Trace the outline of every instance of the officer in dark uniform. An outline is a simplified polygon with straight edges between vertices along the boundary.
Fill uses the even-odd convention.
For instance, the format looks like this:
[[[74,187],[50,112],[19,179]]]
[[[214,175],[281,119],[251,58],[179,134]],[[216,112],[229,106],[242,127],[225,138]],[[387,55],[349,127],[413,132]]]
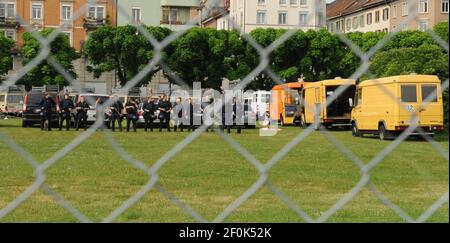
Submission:
[[[167,127],[169,133],[171,131],[170,126],[170,114],[172,109],[172,105],[170,101],[168,100],[168,96],[166,95],[164,95],[162,101],[160,101],[158,109],[159,109],[160,113],[160,121],[159,130],[161,133],[163,124],[165,124]]]
[[[124,108],[123,105],[123,103],[115,97],[117,100],[112,104],[110,108],[111,112],[111,128],[114,133],[115,129],[115,125],[116,121],[117,121],[120,132],[122,132],[122,125],[123,117],[122,113]]]
[[[75,107],[73,102],[70,98],[68,94],[64,94],[64,99],[60,101],[59,108],[60,117],[59,130],[61,131],[63,126],[63,122],[66,121],[66,130],[69,131],[70,129],[71,117],[72,111]]]
[[[233,121],[231,109],[231,101],[227,101],[224,96],[223,98],[222,113],[222,119],[221,130],[223,133],[226,128],[228,133],[232,132],[231,131],[232,124],[227,124],[227,119],[228,121],[228,122]]]
[[[76,130],[78,131],[81,125],[82,126],[83,126],[86,131],[87,129],[87,112],[90,108],[89,104],[86,102],[84,97],[82,95],[80,98],[80,101],[77,103],[75,108],[77,112],[77,121]]]
[[[41,130],[44,130],[44,125],[47,120],[48,123],[48,131],[51,131],[52,117],[53,111],[56,105],[55,101],[51,98],[49,93],[44,93],[44,97],[41,101],[40,103],[41,111]]]
[[[126,111],[127,115],[127,132],[129,132],[131,123],[133,124],[133,128],[134,132],[137,132],[137,122],[138,118],[137,113],[138,106],[135,101],[131,98],[129,98],[129,99],[125,106]]]
[[[147,132],[149,127],[151,132],[153,132],[153,121],[156,119],[155,112],[157,108],[155,108],[155,105],[153,99],[150,97],[149,96],[147,100],[143,105],[143,112],[144,110],[143,116],[145,121],[144,130],[146,132]]]

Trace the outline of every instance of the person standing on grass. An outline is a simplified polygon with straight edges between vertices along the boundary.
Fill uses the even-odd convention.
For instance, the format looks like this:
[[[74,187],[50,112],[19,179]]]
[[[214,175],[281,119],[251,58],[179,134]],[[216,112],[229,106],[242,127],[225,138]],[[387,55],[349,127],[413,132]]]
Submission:
[[[138,107],[135,101],[131,98],[129,98],[129,99],[125,106],[126,111],[127,115],[127,132],[129,132],[131,123],[133,124],[133,128],[134,132],[137,132],[137,122],[138,118],[137,115],[137,111]]]
[[[89,104],[86,102],[84,97],[82,95],[80,98],[80,101],[77,103],[75,108],[77,112],[77,120],[76,131],[78,131],[81,125],[83,126],[86,131],[87,129],[87,112],[90,108]]]
[[[153,132],[153,122],[156,118],[155,114],[156,108],[155,110],[154,102],[150,96],[149,96],[147,100],[143,105],[143,112],[144,110],[143,116],[145,121],[144,130],[146,133],[148,130],[149,127],[150,129],[150,131]]]
[[[116,121],[117,121],[120,132],[122,132],[122,125],[123,117],[122,115],[124,107],[123,108],[123,103],[115,96],[116,101],[110,106],[111,114],[111,128],[114,133],[115,129],[115,125]]]
[[[59,131],[61,131],[63,126],[63,122],[66,121],[66,130],[68,131],[70,130],[70,126],[72,110],[75,108],[73,101],[71,100],[68,94],[64,94],[64,99],[60,101],[59,107],[60,111],[60,116]]]
[[[164,95],[162,99],[163,100],[159,102],[159,106],[158,108],[160,112],[160,117],[159,115],[160,122],[159,127],[159,131],[162,132],[163,123],[164,124],[165,124],[169,133],[171,131],[170,124],[170,116],[172,109],[172,105],[170,101],[169,100],[167,95]]]
[[[49,93],[44,93],[44,96],[40,103],[41,113],[41,128],[42,132],[44,130],[45,122],[49,123],[48,124],[47,130],[50,131],[51,131],[52,118],[53,110],[55,109],[56,103],[53,99],[54,98],[51,98]]]

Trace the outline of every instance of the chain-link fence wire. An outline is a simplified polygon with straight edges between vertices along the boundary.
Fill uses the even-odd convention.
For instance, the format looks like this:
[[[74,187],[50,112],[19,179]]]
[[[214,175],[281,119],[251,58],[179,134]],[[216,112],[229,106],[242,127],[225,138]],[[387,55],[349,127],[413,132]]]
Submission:
[[[230,136],[219,130],[215,130],[219,137],[257,169],[259,177],[247,190],[220,213],[212,222],[222,222],[261,188],[265,186],[301,218],[307,222],[325,222],[332,216],[360,193],[363,188],[367,188],[382,202],[407,222],[425,222],[449,200],[449,192],[445,193],[417,218],[414,219],[377,189],[370,179],[370,172],[415,131],[423,132],[418,123],[417,113],[413,112],[410,126],[366,164],[319,123],[320,119],[315,119],[314,124],[309,125],[265,163],[260,161],[251,153]],[[313,218],[309,215],[280,189],[268,179],[270,170],[294,148],[314,132],[315,128],[319,128],[319,132],[359,169],[360,178],[356,185],[334,204],[317,218]],[[220,7],[221,0],[208,1],[201,15],[187,23],[182,30],[172,32],[169,36],[160,42],[155,39],[142,24],[135,25],[140,34],[144,36],[154,48],[154,55],[151,61],[134,77],[127,82],[121,91],[128,91],[159,64],[174,82],[183,87],[190,87],[187,83],[175,74],[168,65],[163,62],[161,52],[170,44],[200,22],[202,18],[218,7],[234,31],[238,31],[243,39],[254,48],[260,57],[260,64],[248,74],[232,91],[243,90],[258,74],[265,73],[277,83],[282,84],[282,80],[270,67],[270,54],[296,33],[302,26],[289,30],[267,47],[262,47],[236,24],[228,13]],[[87,130],[74,139],[67,145],[41,164],[36,161],[29,153],[5,133],[0,132],[0,139],[25,160],[35,170],[35,181],[24,191],[6,206],[0,210],[0,219],[5,217],[40,189],[81,222],[93,222],[89,218],[74,207],[60,195],[45,184],[46,178],[46,171],[70,152],[81,144],[103,126],[104,110],[115,102],[117,97],[96,106],[98,117],[97,121]],[[143,162],[136,159],[117,143],[111,132],[107,128],[103,130],[108,141],[119,156],[134,167],[148,174],[148,181],[140,189],[106,217],[101,222],[112,222],[154,188],[158,191],[197,222],[208,222],[205,218],[165,188],[160,184],[158,172],[160,168],[201,135],[207,128],[206,124],[201,126],[172,148],[159,159],[149,167]],[[46,59],[69,83],[75,80],[55,59],[51,57],[49,45],[66,26],[61,26],[45,38],[18,16],[19,23],[38,40],[41,48],[39,54],[15,75],[8,78],[5,83],[14,83]],[[374,54],[378,51],[398,33],[399,29],[395,29],[386,36],[367,52],[364,52],[343,33],[336,34],[361,60],[361,66],[348,78],[355,80],[366,74],[372,76],[369,71],[370,61]],[[350,85],[342,85],[328,98],[326,104],[320,109],[315,110],[316,118],[320,116],[321,110],[326,108],[347,89]],[[448,151],[431,137],[423,135],[424,139],[448,162],[449,160]],[[410,14],[399,26],[417,19],[417,13],[418,1],[413,1],[410,7]],[[87,13],[88,6],[97,2],[96,0],[88,0],[86,4],[72,16],[74,20],[79,18]],[[432,31],[428,30],[429,35],[448,53],[448,44]],[[129,13],[119,5],[115,9],[132,23]],[[380,89],[396,102],[402,105],[401,101],[379,84]],[[425,98],[424,102],[425,106],[431,101],[437,98],[437,91]],[[220,99],[214,102],[215,108],[221,108],[223,104],[229,102],[229,98],[224,100]],[[322,0],[316,0],[316,12],[324,11],[319,4]],[[442,90],[446,90],[449,85],[449,80],[442,82]],[[92,106],[96,101],[87,99]],[[313,107],[303,100],[306,107]],[[375,82],[379,82],[376,78],[372,78]]]

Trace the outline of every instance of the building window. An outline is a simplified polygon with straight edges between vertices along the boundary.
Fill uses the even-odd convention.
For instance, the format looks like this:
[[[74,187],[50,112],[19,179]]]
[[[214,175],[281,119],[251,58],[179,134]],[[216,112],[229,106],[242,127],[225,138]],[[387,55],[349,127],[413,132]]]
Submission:
[[[290,5],[297,5],[297,0],[290,0]]]
[[[91,19],[103,19],[105,18],[104,13],[104,7],[102,6],[90,6],[88,10],[88,17]]]
[[[287,12],[279,12],[278,15],[278,24],[283,25],[287,25]]]
[[[441,13],[449,13],[449,0],[442,0],[441,3]]]
[[[405,31],[403,30],[408,30],[408,24],[407,23],[403,23],[401,27],[401,30]]]
[[[62,16],[61,15],[62,20],[68,20],[72,19],[72,6],[67,5],[63,5],[62,8],[61,12]]]
[[[371,25],[372,23],[372,13],[368,13],[367,16],[367,25]]]
[[[260,5],[264,5],[266,3],[265,0],[258,0],[258,4]]]
[[[365,25],[365,19],[364,15],[361,15],[359,18],[359,23],[360,27],[364,27]]]
[[[286,0],[279,0],[279,4],[282,5],[286,5],[287,1],[286,3]]]
[[[392,10],[392,17],[395,18],[397,17],[397,6],[395,5],[393,5]]]
[[[0,17],[9,18],[13,18],[15,15],[15,4],[9,3],[0,3]]]
[[[346,27],[347,31],[350,31],[351,29],[351,19],[347,19],[346,22]]]
[[[70,32],[61,32],[66,35],[68,39],[71,46],[72,46],[72,33]]]
[[[264,11],[258,11],[257,14],[257,24],[266,24],[266,12]]]
[[[428,29],[428,21],[426,20],[421,20],[420,19],[418,27],[420,29],[418,30],[425,31]]]
[[[299,25],[302,26],[306,26],[308,23],[308,12],[300,12],[299,17]]]
[[[358,18],[357,17],[353,17],[352,21],[352,25],[353,29],[357,29],[358,27]]]
[[[421,13],[427,13],[428,11],[428,0],[420,0],[419,3],[418,8],[418,12]]]
[[[307,0],[300,0],[300,5],[305,6],[303,5],[307,5]]]
[[[319,11],[318,13],[317,11],[317,19],[318,27],[322,27],[325,26],[325,20],[324,22],[323,12]]]
[[[380,11],[376,11],[375,14],[375,23],[378,23],[380,20]]]
[[[132,21],[135,23],[140,23],[141,21],[141,8],[132,8]]]
[[[42,4],[32,4],[31,8],[32,12],[32,19],[42,19],[42,8],[43,8]]]
[[[409,12],[409,10],[408,1],[406,0],[404,2],[403,0],[402,7],[402,16],[407,16]]]
[[[383,21],[387,21],[389,18],[389,10],[390,9],[386,8],[384,9],[383,10]]]
[[[15,40],[16,38],[15,39],[16,34],[14,30],[6,30],[5,33],[5,37]]]

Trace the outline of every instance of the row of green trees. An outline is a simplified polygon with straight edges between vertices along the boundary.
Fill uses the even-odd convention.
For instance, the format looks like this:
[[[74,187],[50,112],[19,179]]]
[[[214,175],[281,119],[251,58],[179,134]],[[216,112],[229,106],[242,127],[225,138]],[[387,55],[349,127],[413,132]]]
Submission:
[[[231,80],[243,79],[261,63],[261,57],[254,47],[250,44],[235,31],[219,31],[211,29],[193,28],[174,40],[161,51],[161,61],[144,77],[140,81],[139,85],[147,84],[158,71],[163,70],[170,81],[174,82],[160,63],[166,64],[174,73],[173,74],[189,83],[200,81],[204,87],[219,89],[223,78]],[[51,45],[50,57],[59,62],[72,76],[76,77],[72,61],[82,56],[90,62],[88,69],[98,78],[103,72],[115,71],[120,82],[123,85],[145,68],[155,55],[155,48],[134,26],[125,26],[119,27],[105,26],[92,33],[83,48],[81,55],[72,48],[67,37],[63,34],[58,35]],[[338,36],[323,29],[315,31],[298,31],[270,54],[269,66],[283,81],[292,82],[301,77],[307,81],[316,81],[336,77],[348,77],[360,67],[362,60]],[[398,33],[391,39],[372,57],[368,72],[363,75],[362,80],[372,76],[379,77],[413,73],[438,75],[443,80],[448,80],[448,54],[428,33],[419,31],[403,31]],[[28,86],[50,84],[67,85],[67,82],[46,59],[17,82]],[[364,52],[368,51],[388,34],[372,32],[363,33],[356,32],[345,35]],[[287,30],[275,29],[256,29],[249,34],[263,49],[285,34]],[[24,46],[20,51],[25,65],[39,54],[40,46],[37,40],[29,33],[24,33]],[[0,35],[0,76],[4,75],[11,67],[11,56],[9,52],[13,45],[12,41]],[[275,83],[268,74],[258,74],[247,88],[270,90]],[[169,29],[161,27],[146,27],[147,31],[158,41],[162,41],[172,33]],[[448,43],[448,21],[435,26],[433,30],[438,36]],[[53,31],[49,29],[40,32],[45,38]]]

